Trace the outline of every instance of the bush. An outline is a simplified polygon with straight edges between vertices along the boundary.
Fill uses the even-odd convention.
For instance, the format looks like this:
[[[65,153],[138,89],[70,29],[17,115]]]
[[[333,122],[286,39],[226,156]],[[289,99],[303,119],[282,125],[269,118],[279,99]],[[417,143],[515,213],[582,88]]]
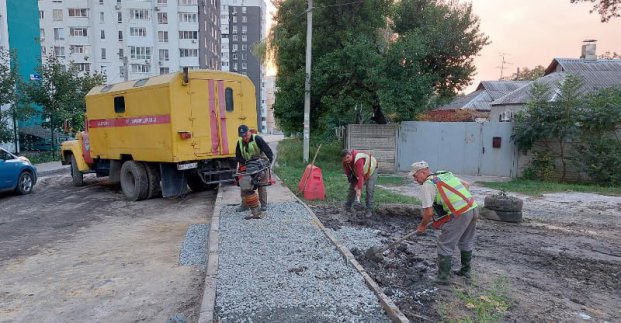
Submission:
[[[522,176],[525,179],[537,180],[542,181],[554,181],[558,179],[557,173],[555,169],[555,159],[551,152],[547,151],[533,151],[533,158],[528,168],[525,169]]]
[[[575,148],[576,155],[581,157],[576,159],[576,163],[580,169],[590,177],[593,182],[603,186],[617,186],[621,185],[621,141],[614,138],[606,137],[584,137],[581,143],[577,144]]]

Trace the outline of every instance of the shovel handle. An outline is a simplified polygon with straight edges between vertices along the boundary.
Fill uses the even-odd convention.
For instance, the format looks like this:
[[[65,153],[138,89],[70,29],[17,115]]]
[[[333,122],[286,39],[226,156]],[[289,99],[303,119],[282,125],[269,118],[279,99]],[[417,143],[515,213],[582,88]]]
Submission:
[[[416,235],[417,231],[416,229],[408,233],[402,237],[393,242],[387,246],[380,249],[375,253],[378,254],[385,252],[385,251],[390,249],[399,244],[405,240],[415,235]],[[431,222],[426,226],[428,227],[430,226],[432,222]]]

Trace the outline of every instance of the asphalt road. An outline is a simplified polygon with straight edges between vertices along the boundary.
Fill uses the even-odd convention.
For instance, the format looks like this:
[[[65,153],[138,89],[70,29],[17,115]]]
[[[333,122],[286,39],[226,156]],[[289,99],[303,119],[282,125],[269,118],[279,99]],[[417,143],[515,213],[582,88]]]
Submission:
[[[174,315],[183,315],[190,323],[197,320],[204,283],[204,274],[198,266],[179,266],[179,253],[188,227],[193,224],[206,224],[214,206],[215,192],[191,193],[179,199],[155,199],[137,202],[127,202],[118,187],[107,184],[105,180],[87,176],[85,187],[73,187],[68,173],[41,176],[32,194],[24,196],[0,193],[0,305],[0,322],[92,322],[96,321],[115,322],[164,322]]]

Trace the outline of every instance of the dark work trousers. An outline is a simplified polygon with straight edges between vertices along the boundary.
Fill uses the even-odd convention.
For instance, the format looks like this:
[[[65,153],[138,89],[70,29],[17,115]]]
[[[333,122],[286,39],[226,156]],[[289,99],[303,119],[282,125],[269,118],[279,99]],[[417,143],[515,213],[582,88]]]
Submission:
[[[460,251],[472,251],[474,247],[474,242],[476,227],[476,216],[478,213],[478,209],[476,208],[466,212],[444,224],[441,228],[441,233],[438,238],[437,247],[437,252],[439,256],[451,256],[456,246],[458,246]]]
[[[363,185],[366,189],[366,201],[365,199],[367,209],[372,209],[374,204],[374,190],[378,175],[377,167]],[[346,207],[351,207],[354,201],[356,196],[355,194],[355,190],[357,183],[350,183],[346,205]]]

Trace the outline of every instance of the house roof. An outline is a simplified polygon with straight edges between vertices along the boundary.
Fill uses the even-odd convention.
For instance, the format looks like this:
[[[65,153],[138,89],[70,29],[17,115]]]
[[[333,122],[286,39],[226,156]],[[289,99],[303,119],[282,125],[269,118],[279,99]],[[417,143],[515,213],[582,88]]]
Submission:
[[[546,69],[544,75],[546,75],[557,72],[570,72],[593,71],[614,71],[621,72],[621,59],[603,59],[591,60],[567,58],[555,58]]]
[[[551,90],[550,94],[552,95],[551,99],[554,99],[554,95],[558,94],[560,85],[568,75],[577,75],[582,78],[583,83],[579,91],[580,94],[586,93],[613,86],[621,86],[621,73],[618,71],[604,71],[582,70],[580,71],[551,73],[540,78],[535,81],[540,84],[545,84],[549,86]],[[503,105],[522,105],[527,103],[532,97],[530,93],[532,87],[534,83],[530,83],[520,88],[491,103],[492,106]]]
[[[489,111],[491,108],[490,103],[519,88],[531,82],[529,81],[482,81],[474,92],[464,96],[460,96],[448,104],[447,104],[436,109],[437,110],[449,110],[468,109],[480,111]]]

